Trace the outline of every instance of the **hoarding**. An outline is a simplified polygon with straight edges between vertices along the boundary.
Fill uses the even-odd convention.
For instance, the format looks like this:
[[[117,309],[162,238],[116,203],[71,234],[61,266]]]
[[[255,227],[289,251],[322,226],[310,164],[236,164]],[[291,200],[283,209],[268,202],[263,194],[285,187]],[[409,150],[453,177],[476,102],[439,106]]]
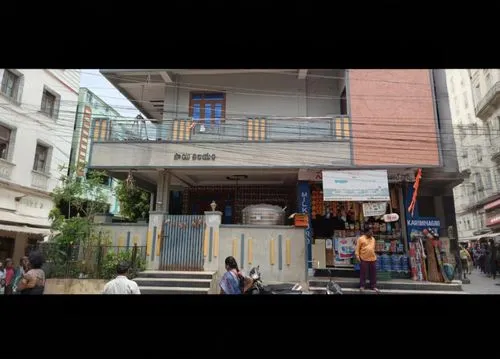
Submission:
[[[349,201],[366,202],[389,201],[390,197],[387,170],[354,170],[352,171],[323,171],[322,175],[323,187],[323,193],[324,201]]]

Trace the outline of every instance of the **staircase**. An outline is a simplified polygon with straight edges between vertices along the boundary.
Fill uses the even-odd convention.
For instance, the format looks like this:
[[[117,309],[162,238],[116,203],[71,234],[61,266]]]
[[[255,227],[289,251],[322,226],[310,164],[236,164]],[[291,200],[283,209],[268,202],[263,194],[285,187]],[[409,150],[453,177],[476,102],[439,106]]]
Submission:
[[[141,294],[216,294],[216,272],[199,272],[177,271],[145,271],[140,273],[134,280],[139,286]]]
[[[380,294],[401,295],[414,294],[468,294],[462,290],[462,283],[459,281],[455,281],[448,283],[416,282],[418,281],[394,279],[389,281],[378,281],[377,287],[380,291]],[[339,284],[345,294],[375,294],[375,292],[367,290],[362,293],[359,290],[359,278],[333,277],[332,280]],[[326,286],[330,279],[327,277],[311,277],[309,280],[309,292],[312,294],[325,294]]]

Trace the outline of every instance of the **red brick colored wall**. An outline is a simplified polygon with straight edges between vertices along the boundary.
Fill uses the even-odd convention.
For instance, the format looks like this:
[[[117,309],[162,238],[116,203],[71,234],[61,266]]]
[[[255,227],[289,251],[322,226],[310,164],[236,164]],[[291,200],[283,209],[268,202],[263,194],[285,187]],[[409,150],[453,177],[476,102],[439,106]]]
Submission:
[[[436,126],[433,99],[429,70],[368,70],[356,69],[349,71],[350,104],[354,146],[354,164],[358,166],[402,165],[419,166],[439,166],[438,137]]]

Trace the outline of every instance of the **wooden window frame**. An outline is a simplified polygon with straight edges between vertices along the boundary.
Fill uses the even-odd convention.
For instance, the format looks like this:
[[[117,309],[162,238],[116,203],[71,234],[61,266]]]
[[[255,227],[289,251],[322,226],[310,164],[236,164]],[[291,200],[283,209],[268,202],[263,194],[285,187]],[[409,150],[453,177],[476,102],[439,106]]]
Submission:
[[[221,117],[220,122],[223,123],[225,122],[226,114],[226,93],[222,92],[201,92],[195,91],[197,92],[190,92],[189,109],[189,117],[192,118],[193,114],[194,104],[199,102],[200,106],[200,120],[206,118],[203,116],[201,116],[202,112],[204,116],[205,104],[209,103],[210,104],[217,104],[221,103],[222,105]],[[208,95],[222,95],[222,100],[205,100],[204,96]],[[196,96],[202,96],[202,100],[194,100],[193,97]],[[212,120],[215,121],[215,117],[211,117]]]
[[[47,173],[50,166],[49,164],[50,158],[50,147],[46,145],[41,143],[36,143],[35,153],[33,167],[33,171],[41,173]],[[45,151],[45,157],[43,165],[43,168],[41,169],[38,168],[38,162],[39,164],[38,157],[39,159],[38,150],[39,148],[43,148]]]

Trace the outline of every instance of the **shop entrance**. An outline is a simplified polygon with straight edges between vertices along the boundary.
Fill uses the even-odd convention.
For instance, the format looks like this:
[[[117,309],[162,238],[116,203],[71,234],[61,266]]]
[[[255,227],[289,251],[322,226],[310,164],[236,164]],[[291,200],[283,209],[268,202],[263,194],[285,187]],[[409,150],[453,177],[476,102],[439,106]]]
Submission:
[[[13,257],[14,249],[14,239],[10,237],[6,237],[2,236],[1,238],[0,236],[0,258],[1,260],[5,260],[7,258],[11,258]]]
[[[384,214],[395,213],[399,214],[397,190],[396,185],[390,185],[390,202],[377,202],[378,211],[377,215],[371,215],[367,208],[363,209],[363,202],[345,201],[328,202],[324,200],[322,183],[311,183],[311,226],[313,237],[312,252],[313,268],[320,269],[338,268],[343,269],[358,269],[354,253],[357,240],[365,228],[371,229],[376,240],[376,251],[379,256],[390,262],[394,261],[405,252],[404,245],[404,237],[400,221],[386,223],[382,218]],[[391,256],[395,257],[391,261]]]

